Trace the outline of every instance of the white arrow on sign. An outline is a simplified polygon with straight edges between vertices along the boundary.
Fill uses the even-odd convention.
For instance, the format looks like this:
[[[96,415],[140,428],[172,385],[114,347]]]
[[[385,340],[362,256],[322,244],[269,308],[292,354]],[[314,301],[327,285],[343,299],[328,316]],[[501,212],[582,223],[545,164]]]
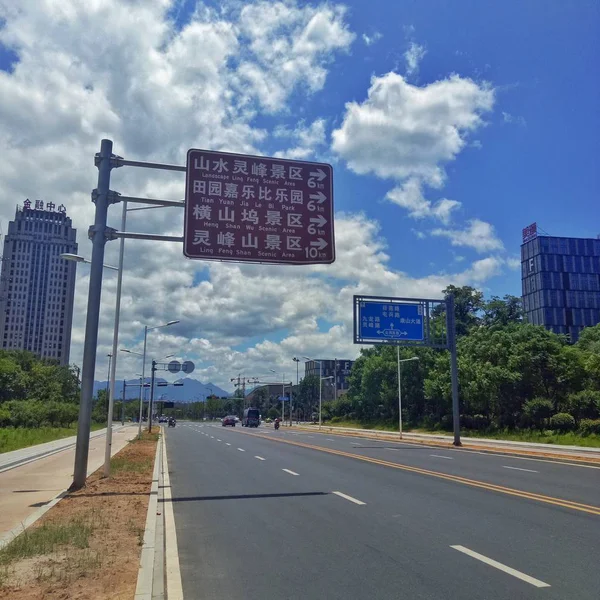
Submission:
[[[310,172],[310,177],[314,177],[318,178],[319,181],[321,181],[326,177],[326,173],[321,169],[319,168],[314,172]]]
[[[311,241],[310,244],[312,246],[317,246],[319,250],[323,250],[328,244],[323,238],[320,238],[316,241]]]
[[[310,199],[319,201],[318,202],[318,204],[322,204],[327,198],[323,193],[319,191],[318,193],[314,194],[310,194]]]
[[[317,217],[310,218],[311,223],[316,223],[318,227],[323,227],[327,222],[327,221],[322,215],[318,215]]]

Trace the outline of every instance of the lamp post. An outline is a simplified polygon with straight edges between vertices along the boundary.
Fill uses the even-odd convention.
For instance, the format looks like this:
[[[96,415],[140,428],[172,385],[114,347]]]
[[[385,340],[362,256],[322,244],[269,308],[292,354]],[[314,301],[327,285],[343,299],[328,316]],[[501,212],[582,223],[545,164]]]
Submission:
[[[179,323],[179,320],[174,320],[162,325],[152,327],[144,326],[144,338],[143,361],[142,376],[145,377],[145,362],[146,358],[147,336],[148,332],[157,329],[162,328],[173,325]],[[140,421],[138,434],[138,438],[142,437],[141,436],[141,413],[140,416]],[[151,427],[151,418],[149,413],[149,424]],[[151,431],[149,427],[149,432]]]
[[[284,423],[285,419],[285,375],[286,374],[282,373],[282,423]],[[277,372],[272,369],[268,369],[273,373],[277,374]]]
[[[297,369],[297,386],[296,393],[298,393],[299,389],[299,367],[300,359],[296,357],[293,357],[293,361],[296,363]],[[290,404],[290,427],[292,424],[292,417],[293,413]],[[297,413],[297,424],[298,422],[298,407],[296,407]],[[291,398],[290,401],[291,403]]]
[[[320,360],[312,359],[308,357],[304,356],[306,360],[319,363],[319,429],[323,428],[322,427],[322,379],[323,381],[322,374],[322,361]]]
[[[401,360],[400,357],[400,346],[397,346],[398,375],[398,394],[399,416],[399,436],[402,440],[402,403],[401,380],[401,363],[407,362],[418,361],[419,359],[417,356]]]
[[[61,253],[62,259],[91,264],[86,321],[86,330],[84,344],[83,367],[76,447],[74,465],[73,482],[69,489],[73,491],[83,488],[87,477],[89,442],[91,430],[91,410],[98,335],[98,327],[102,281],[102,272],[104,268],[119,271],[119,281],[117,293],[117,309],[115,317],[114,335],[117,336],[120,295],[120,280],[122,272],[122,259],[119,267],[103,264],[107,213],[112,152],[112,142],[103,139],[100,154],[97,155],[99,172],[96,205],[95,224],[90,230],[93,244],[92,259],[88,260],[79,255],[70,253]],[[108,445],[112,438],[112,409],[109,389],[109,411],[106,436]],[[113,344],[113,355],[117,353]]]

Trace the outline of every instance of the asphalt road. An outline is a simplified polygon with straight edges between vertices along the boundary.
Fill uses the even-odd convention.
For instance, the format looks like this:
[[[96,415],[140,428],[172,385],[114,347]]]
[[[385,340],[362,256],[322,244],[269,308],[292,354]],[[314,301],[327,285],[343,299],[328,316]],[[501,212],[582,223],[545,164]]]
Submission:
[[[183,589],[186,600],[201,599],[444,599],[515,599],[598,600],[600,594],[600,469],[546,461],[489,455],[404,444],[397,444],[289,430],[226,428],[209,424],[180,423],[166,435]]]

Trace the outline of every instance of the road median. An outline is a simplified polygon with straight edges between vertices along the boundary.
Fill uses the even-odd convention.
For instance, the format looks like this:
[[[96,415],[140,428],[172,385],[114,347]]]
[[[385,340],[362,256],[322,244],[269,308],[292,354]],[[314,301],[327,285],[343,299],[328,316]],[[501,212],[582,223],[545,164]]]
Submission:
[[[561,447],[527,442],[481,439],[469,437],[463,437],[461,450],[501,454],[527,456],[596,465],[600,465],[600,449],[566,446]],[[389,431],[328,426],[323,426],[319,429],[318,425],[293,425],[298,429],[322,434],[364,438],[423,445],[455,449],[451,437],[433,434],[409,433],[403,433],[402,438],[398,434]]]
[[[156,467],[158,433],[149,434],[145,432],[140,440],[133,440],[111,459],[111,478],[103,478],[101,468],[89,476],[84,488],[76,492],[68,493],[39,519],[0,551],[0,597],[13,600],[62,599],[92,600],[108,598],[134,598],[142,551],[145,546],[148,505]]]

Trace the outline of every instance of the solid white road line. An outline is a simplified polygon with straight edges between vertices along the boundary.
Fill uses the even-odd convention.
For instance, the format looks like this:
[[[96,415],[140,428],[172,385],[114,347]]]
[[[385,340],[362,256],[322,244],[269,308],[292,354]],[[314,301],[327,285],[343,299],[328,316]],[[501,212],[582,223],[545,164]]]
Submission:
[[[503,466],[503,468],[507,468],[508,469],[521,471],[533,473],[539,473],[539,471],[521,468],[514,467],[508,466]]]
[[[241,448],[236,448],[239,450],[237,451],[244,452],[245,452],[245,450]]]
[[[299,474],[295,472],[288,469],[282,469],[283,471],[288,473],[289,474],[296,476],[300,475]]]
[[[262,457],[258,456],[254,456],[254,458],[259,459],[257,460],[265,461],[266,459]]]
[[[332,491],[333,494],[345,499],[358,505],[366,505],[366,503],[359,500],[343,493],[338,491]]]
[[[551,587],[550,585],[505,565],[460,545],[452,545],[450,547],[482,562],[498,569],[538,588]]]
[[[444,459],[453,460],[453,459],[454,458],[441,455],[436,455],[432,454],[429,456],[433,457],[440,458]]]

